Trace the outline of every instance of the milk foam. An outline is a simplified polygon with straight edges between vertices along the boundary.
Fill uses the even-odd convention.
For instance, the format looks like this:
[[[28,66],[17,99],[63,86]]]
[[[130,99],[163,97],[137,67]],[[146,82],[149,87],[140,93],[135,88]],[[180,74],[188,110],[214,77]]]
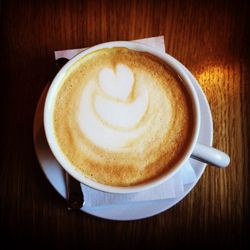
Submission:
[[[116,102],[100,95],[95,96],[94,107],[96,112],[102,120],[106,122],[110,126],[117,128],[128,129],[133,127],[137,125],[145,114],[147,110],[148,104],[148,95],[147,90],[142,87],[141,91],[134,101],[130,103]]]

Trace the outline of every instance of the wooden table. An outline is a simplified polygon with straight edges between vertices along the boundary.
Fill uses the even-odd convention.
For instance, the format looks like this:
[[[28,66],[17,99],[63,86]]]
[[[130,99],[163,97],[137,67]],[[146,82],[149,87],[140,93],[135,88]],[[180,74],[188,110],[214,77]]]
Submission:
[[[99,245],[117,249],[121,246],[125,248],[138,247],[143,243],[156,249],[173,246],[237,246],[249,243],[247,239],[249,227],[249,130],[250,116],[249,101],[250,87],[249,18],[248,14],[250,10],[247,1],[221,2],[183,1],[17,1],[3,1],[1,5],[1,60],[2,64],[1,97],[3,114],[1,126],[0,209],[1,242],[10,239],[9,244],[38,242],[38,246],[74,247],[88,245],[93,247]],[[208,167],[198,184],[185,199],[169,210],[151,218],[138,221],[124,222],[115,222],[96,218],[81,212],[71,212],[67,211],[65,202],[48,183],[39,167],[33,148],[32,136],[33,118],[37,102],[42,91],[46,84],[54,59],[54,50],[85,47],[112,40],[130,40],[159,35],[165,35],[166,51],[186,65],[197,78],[207,96],[213,114],[214,130],[214,146],[226,151],[231,157],[231,163],[229,169],[219,169]]]

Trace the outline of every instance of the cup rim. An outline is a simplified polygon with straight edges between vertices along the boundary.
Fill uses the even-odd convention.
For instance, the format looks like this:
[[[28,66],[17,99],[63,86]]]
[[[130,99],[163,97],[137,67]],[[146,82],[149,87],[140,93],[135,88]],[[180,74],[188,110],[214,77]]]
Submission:
[[[56,75],[51,84],[47,93],[45,101],[43,119],[46,138],[49,146],[53,154],[62,167],[73,177],[82,183],[92,188],[102,191],[112,193],[131,193],[143,191],[158,185],[174,176],[182,167],[190,157],[197,141],[200,127],[200,113],[199,100],[190,78],[183,68],[180,67],[180,63],[178,60],[166,53],[147,45],[132,41],[116,41],[112,42],[102,43],[89,48],[81,52],[75,56],[64,65]],[[192,100],[192,107],[194,115],[194,125],[190,142],[185,152],[171,169],[171,170],[162,175],[147,182],[141,184],[130,186],[112,186],[99,183],[85,176],[76,169],[63,153],[56,141],[53,125],[53,107],[56,95],[62,81],[68,69],[82,57],[94,51],[105,48],[112,48],[114,47],[126,47],[126,48],[138,51],[147,52],[159,58],[167,63],[182,79],[187,89]]]

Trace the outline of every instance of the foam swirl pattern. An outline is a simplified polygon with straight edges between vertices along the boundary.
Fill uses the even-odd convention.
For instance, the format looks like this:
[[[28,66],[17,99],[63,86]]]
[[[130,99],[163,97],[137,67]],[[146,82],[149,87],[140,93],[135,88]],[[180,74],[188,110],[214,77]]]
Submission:
[[[54,128],[57,141],[64,154],[80,172],[92,179],[104,184],[120,186],[134,185],[154,178],[169,170],[178,159],[176,155],[185,150],[189,137],[191,111],[188,102],[187,94],[182,85],[181,81],[163,62],[149,54],[133,51],[123,48],[114,48],[112,49],[104,49],[90,54],[81,59],[70,68],[65,77],[56,99],[54,111]]]

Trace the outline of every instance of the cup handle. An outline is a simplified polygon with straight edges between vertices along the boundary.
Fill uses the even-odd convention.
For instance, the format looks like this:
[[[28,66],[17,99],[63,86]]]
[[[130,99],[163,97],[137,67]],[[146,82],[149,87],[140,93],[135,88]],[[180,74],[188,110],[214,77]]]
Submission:
[[[230,160],[229,156],[225,153],[219,150],[212,147],[197,143],[194,149],[192,155],[191,153],[191,158],[198,160],[205,163],[211,164],[217,167],[222,168],[229,166]]]

